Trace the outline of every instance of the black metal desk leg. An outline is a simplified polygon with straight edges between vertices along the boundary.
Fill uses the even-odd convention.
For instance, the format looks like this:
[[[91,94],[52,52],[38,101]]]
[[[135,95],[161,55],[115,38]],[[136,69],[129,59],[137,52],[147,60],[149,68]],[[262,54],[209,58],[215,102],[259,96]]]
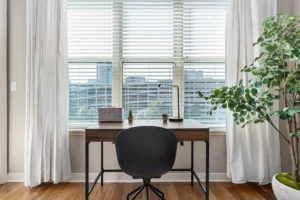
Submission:
[[[193,172],[192,172],[194,168],[194,141],[191,141],[191,184],[193,187],[194,177]]]
[[[206,141],[206,200],[209,200],[209,141]]]
[[[85,147],[85,199],[88,200],[89,194],[89,142],[86,142]]]
[[[101,142],[101,169],[102,173],[101,180],[101,186],[103,186],[103,182],[104,170],[104,165],[103,160],[104,162],[103,156],[104,152],[103,151],[103,142]]]

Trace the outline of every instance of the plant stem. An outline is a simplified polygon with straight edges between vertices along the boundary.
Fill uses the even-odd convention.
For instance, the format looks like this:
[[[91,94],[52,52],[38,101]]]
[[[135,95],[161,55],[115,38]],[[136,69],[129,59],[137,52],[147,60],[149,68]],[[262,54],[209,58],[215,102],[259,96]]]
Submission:
[[[283,136],[285,135],[276,127],[271,119],[269,120],[267,120],[274,129],[284,138],[286,142],[290,143],[290,141],[285,137],[287,136]]]
[[[292,179],[295,181],[297,181],[298,177],[298,167],[296,159],[296,155],[294,147],[294,141],[292,137],[291,137],[289,141],[289,147],[291,156],[292,166]],[[293,125],[293,119],[290,119],[290,118],[286,120],[286,122],[288,133],[292,133]],[[288,86],[284,85],[284,101],[285,107],[288,107],[287,91],[287,87]],[[284,81],[286,84],[286,70],[285,68],[284,77]]]

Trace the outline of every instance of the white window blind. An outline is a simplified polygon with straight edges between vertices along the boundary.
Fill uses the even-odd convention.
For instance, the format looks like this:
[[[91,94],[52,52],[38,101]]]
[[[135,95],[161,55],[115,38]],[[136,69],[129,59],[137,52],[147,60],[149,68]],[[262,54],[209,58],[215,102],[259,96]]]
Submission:
[[[98,80],[93,88],[107,88],[108,93],[104,93],[107,97],[99,95],[98,90],[87,92],[84,97],[94,99],[82,104],[92,107],[122,106],[124,110],[124,116],[127,116],[129,109],[133,110],[136,118],[141,119],[160,118],[162,113],[172,114],[176,115],[177,99],[176,91],[168,88],[160,89],[156,86],[161,82],[177,84],[182,92],[180,96],[181,114],[186,118],[195,119],[203,123],[213,126],[225,126],[225,115],[223,110],[210,117],[205,114],[210,108],[208,103],[198,97],[197,92],[199,90],[206,92],[224,85],[225,35],[227,0],[96,0],[68,0],[68,23],[70,74],[70,105],[78,105],[70,110],[70,119],[85,119],[77,113],[80,109],[83,95],[82,86],[76,87],[72,84],[85,84],[93,82],[94,76]],[[97,75],[97,64],[106,63],[111,71],[105,87]],[[85,117],[86,121],[95,120],[97,115]],[[93,66],[94,70],[89,71],[86,66]],[[100,103],[93,103],[97,95]],[[89,78],[86,73],[95,74]],[[79,65],[81,70],[72,68]]]
[[[123,9],[123,24],[122,28],[123,42],[123,57],[140,58],[162,58],[160,57],[171,58],[173,55],[173,1],[157,1],[159,0],[149,1],[124,0]]]
[[[112,64],[110,63],[70,63],[69,68],[69,124],[75,126],[78,124],[86,124],[93,123],[97,122],[98,114],[97,108],[108,107],[112,105]]]
[[[207,60],[214,60],[218,59],[224,61],[225,55],[225,36],[227,4],[227,0],[193,0],[191,1],[184,1],[183,6],[183,23],[184,55],[186,57],[195,58]]]
[[[86,60],[89,58],[107,58],[112,57],[113,49],[113,2],[104,0],[68,0],[68,42],[69,58]]]
[[[123,99],[124,117],[126,118],[130,109],[133,111],[135,119],[160,119],[162,114],[168,114],[170,117],[172,114],[172,92],[170,89],[162,88],[158,88],[158,84],[172,84],[173,74],[173,65],[169,63],[147,63],[149,64],[141,63],[125,63],[123,66]]]
[[[197,91],[201,91],[205,94],[209,94],[211,90],[225,86],[225,68],[224,63],[186,63],[184,67],[184,86],[185,90],[184,109],[184,117],[187,119],[194,119],[199,121],[205,124],[210,126],[221,127],[225,126],[225,110],[221,109],[214,112],[213,117],[207,114],[212,107],[210,103],[204,99],[199,97]]]

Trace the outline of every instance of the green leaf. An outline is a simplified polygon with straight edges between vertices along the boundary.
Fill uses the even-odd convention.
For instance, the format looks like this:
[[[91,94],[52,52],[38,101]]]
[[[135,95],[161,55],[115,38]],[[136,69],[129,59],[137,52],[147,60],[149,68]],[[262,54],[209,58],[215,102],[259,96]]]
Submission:
[[[264,68],[257,68],[253,70],[252,69],[252,73],[254,76],[263,75],[266,73]]]
[[[241,71],[244,72],[251,72],[252,70],[252,68],[245,68]]]
[[[281,113],[281,111],[275,111],[272,113],[276,116],[280,115]]]
[[[204,97],[203,93],[199,91],[198,92],[199,97]]]
[[[235,109],[235,112],[240,112],[241,111],[241,107],[239,106],[238,105]]]
[[[296,137],[299,138],[300,138],[300,132],[299,130],[296,134]]]
[[[255,82],[255,84],[254,84],[256,88],[260,88],[262,86],[262,82]]]
[[[258,119],[254,120],[254,122],[255,124],[264,122],[265,121],[261,119]]]
[[[239,86],[243,86],[243,79],[240,79],[239,84]]]
[[[215,96],[217,96],[222,92],[220,90],[216,89],[217,90],[213,90],[215,91],[213,92]]]
[[[252,88],[251,91],[251,93],[253,96],[257,95],[258,91],[256,88]]]
[[[281,114],[280,115],[280,119],[285,120],[289,117],[285,114],[283,113]]]
[[[228,102],[228,106],[230,110],[233,110],[236,104],[231,100]]]
[[[285,112],[289,110],[289,109],[290,108],[286,107],[284,108],[283,109],[284,113]]]
[[[247,106],[246,109],[248,112],[252,111],[252,109],[251,108]]]
[[[289,87],[288,90],[288,91],[290,94],[294,94],[296,91],[297,90],[293,87]]]
[[[287,113],[289,117],[290,116],[291,117],[295,115],[297,111],[292,109],[289,109]]]

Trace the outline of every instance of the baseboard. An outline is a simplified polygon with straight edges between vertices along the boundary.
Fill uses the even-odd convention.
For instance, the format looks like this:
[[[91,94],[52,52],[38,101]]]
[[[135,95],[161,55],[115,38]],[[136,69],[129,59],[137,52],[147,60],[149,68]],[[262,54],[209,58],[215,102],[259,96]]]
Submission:
[[[190,173],[182,172],[171,172],[158,179],[154,179],[151,181],[156,182],[188,182],[192,179]],[[133,179],[129,176],[123,173],[106,173],[104,176],[104,182],[139,182],[142,180],[137,179]],[[227,177],[226,173],[210,173],[210,182],[227,182],[231,181]],[[8,173],[8,182],[24,182],[24,174],[22,173]],[[71,179],[63,182],[84,182],[85,180],[85,174],[83,173],[73,173]],[[96,173],[91,173],[90,172],[89,177],[90,182],[94,181],[98,174]],[[197,173],[197,174],[201,180],[201,181],[205,181],[205,173]],[[195,178],[194,181],[196,181]]]

